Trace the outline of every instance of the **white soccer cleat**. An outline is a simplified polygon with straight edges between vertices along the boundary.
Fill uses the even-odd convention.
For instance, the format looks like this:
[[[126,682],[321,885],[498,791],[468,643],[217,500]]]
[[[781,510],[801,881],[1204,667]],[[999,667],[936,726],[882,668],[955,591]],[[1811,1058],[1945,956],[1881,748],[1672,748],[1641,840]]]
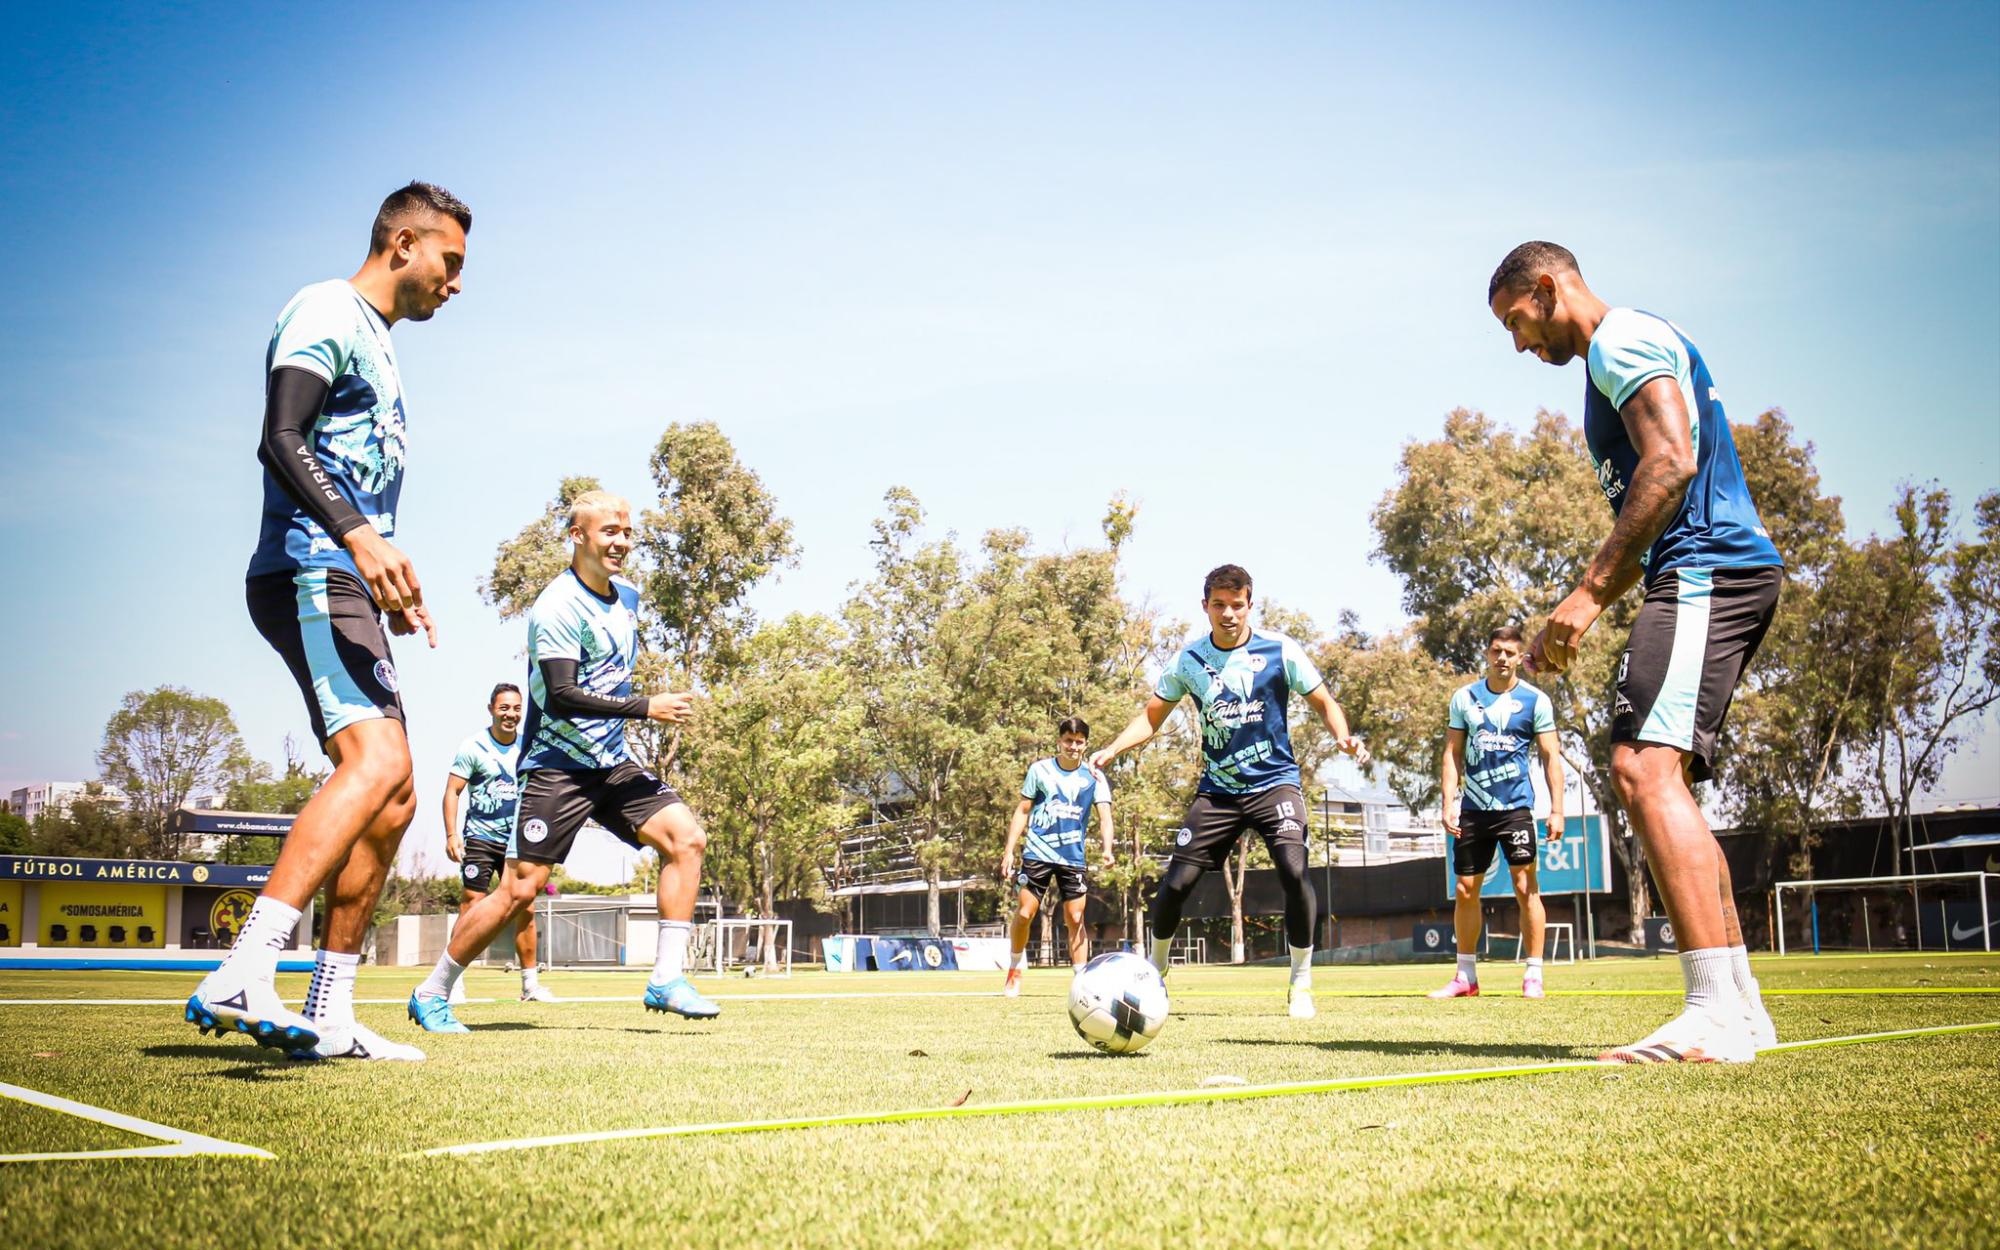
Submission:
[[[1756,1047],[1740,1010],[1725,1018],[1705,1010],[1689,1008],[1670,1022],[1638,1042],[1601,1053],[1599,1060],[1635,1064],[1658,1063],[1750,1063],[1755,1059]]]
[[[1288,989],[1288,1015],[1294,1019],[1313,1019],[1316,1015],[1316,1006],[1310,989],[1294,985]]]
[[[531,989],[524,990],[520,996],[520,1001],[540,1003],[555,1003],[562,1001],[545,987],[538,985]]]
[[[212,1031],[218,1036],[233,1032],[248,1035],[261,1046],[292,1053],[307,1051],[318,1041],[317,1027],[306,1017],[285,1007],[271,980],[252,977],[229,977],[219,968],[205,976],[184,1008],[184,1018],[204,1034]]]
[[[1523,981],[1523,998],[1531,1000],[1545,999],[1545,989],[1543,979],[1539,976],[1530,975],[1525,977]]]
[[[415,1046],[391,1041],[356,1022],[343,1025],[321,1022],[321,1037],[312,1052],[313,1057],[325,1060],[348,1059],[420,1062],[426,1059],[425,1052]]]
[[[1745,1021],[1755,1048],[1760,1051],[1777,1045],[1778,1039],[1774,1024],[1758,996],[1747,1000],[1745,1010]]]
[[[1021,990],[1023,977],[1019,969],[1010,967],[1006,973],[1003,986],[1003,997],[1014,998],[1019,996]]]

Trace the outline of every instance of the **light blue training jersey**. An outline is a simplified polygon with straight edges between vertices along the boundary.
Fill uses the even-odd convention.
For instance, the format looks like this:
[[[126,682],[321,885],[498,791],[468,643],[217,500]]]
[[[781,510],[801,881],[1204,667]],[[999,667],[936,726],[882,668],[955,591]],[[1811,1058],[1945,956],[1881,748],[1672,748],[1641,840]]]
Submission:
[[[464,740],[448,772],[468,782],[464,792],[468,805],[462,828],[464,839],[505,844],[513,831],[518,795],[517,765],[524,737],[518,733],[512,743],[500,744],[489,728]]]
[[[1460,806],[1483,811],[1533,810],[1534,792],[1530,772],[1531,749],[1538,734],[1555,730],[1552,707],[1547,695],[1519,679],[1510,690],[1495,694],[1483,677],[1457,690],[1450,702],[1448,727],[1465,732],[1465,771]]]
[[[1022,798],[1033,801],[1026,831],[1023,858],[1081,869],[1086,866],[1085,844],[1090,810],[1095,806],[1109,806],[1112,801],[1110,784],[1101,771],[1085,763],[1070,771],[1063,770],[1054,757],[1037,760],[1027,771],[1021,791]]]
[[[575,771],[612,768],[631,759],[625,740],[625,717],[559,717],[547,711],[548,692],[540,670],[541,661],[552,658],[578,661],[578,686],[595,694],[626,700],[633,693],[631,680],[638,647],[637,588],[614,577],[609,598],[598,595],[568,568],[537,598],[529,613],[529,698],[522,736],[526,744],[520,763],[521,772],[543,769]]]
[[[1207,631],[1188,641],[1154,687],[1156,696],[1171,703],[1190,696],[1197,704],[1205,766],[1198,790],[1203,793],[1238,795],[1256,793],[1284,784],[1299,785],[1300,775],[1288,732],[1288,701],[1291,695],[1308,695],[1322,684],[1321,675],[1301,646],[1283,634],[1254,628],[1244,644],[1228,650],[1217,647]]]
[[[305,287],[281,311],[267,349],[266,376],[280,368],[299,368],[327,382],[330,390],[311,432],[311,448],[333,486],[386,538],[393,537],[407,453],[407,433],[403,391],[386,320],[346,280],[332,280]],[[340,569],[359,576],[350,554],[294,501],[268,469],[263,472],[263,503],[259,540],[245,575],[249,576],[316,568]]]
[[[1696,469],[1679,510],[1642,559],[1648,576],[1679,567],[1702,569],[1782,566],[1783,561],[1763,525],[1747,485],[1720,396],[1700,353],[1678,327],[1662,318],[1631,308],[1609,310],[1593,334],[1588,351],[1584,433],[1600,486],[1615,513],[1621,510],[1639,457],[1619,412],[1635,392],[1655,377],[1673,378],[1688,415]]]

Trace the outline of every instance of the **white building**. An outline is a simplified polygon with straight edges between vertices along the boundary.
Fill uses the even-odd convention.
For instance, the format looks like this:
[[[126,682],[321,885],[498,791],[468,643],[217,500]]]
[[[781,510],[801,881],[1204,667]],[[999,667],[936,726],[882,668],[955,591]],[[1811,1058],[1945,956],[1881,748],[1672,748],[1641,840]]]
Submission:
[[[9,810],[23,817],[31,823],[45,813],[59,814],[67,810],[74,801],[97,787],[99,797],[115,802],[123,802],[123,795],[113,788],[92,782],[74,781],[52,781],[31,784],[11,791],[8,803]]]

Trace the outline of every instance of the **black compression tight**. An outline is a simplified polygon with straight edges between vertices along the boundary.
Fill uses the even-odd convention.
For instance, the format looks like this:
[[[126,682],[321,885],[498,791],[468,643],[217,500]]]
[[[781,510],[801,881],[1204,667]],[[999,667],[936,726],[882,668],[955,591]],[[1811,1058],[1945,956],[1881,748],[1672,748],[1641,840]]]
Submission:
[[[1308,872],[1307,851],[1303,845],[1286,843],[1273,847],[1273,856],[1285,898],[1285,931],[1288,944],[1297,948],[1313,945],[1317,900]],[[1186,900],[1205,872],[1202,867],[1182,860],[1172,860],[1159,884],[1151,905],[1151,933],[1158,941],[1170,938],[1178,929]]]

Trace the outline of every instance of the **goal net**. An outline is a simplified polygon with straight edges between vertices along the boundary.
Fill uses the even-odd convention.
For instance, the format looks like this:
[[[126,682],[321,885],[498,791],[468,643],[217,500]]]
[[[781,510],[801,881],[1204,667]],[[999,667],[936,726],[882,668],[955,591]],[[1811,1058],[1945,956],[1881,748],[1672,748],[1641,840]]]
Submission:
[[[1772,922],[1777,952],[1818,953],[1830,951],[1993,951],[2000,918],[2000,873],[1961,872],[1841,879],[1784,881],[1774,885]]]
[[[691,970],[723,975],[741,967],[747,975],[789,976],[791,972],[793,923],[790,919],[733,917],[709,921],[696,926],[691,943],[689,965]]]

